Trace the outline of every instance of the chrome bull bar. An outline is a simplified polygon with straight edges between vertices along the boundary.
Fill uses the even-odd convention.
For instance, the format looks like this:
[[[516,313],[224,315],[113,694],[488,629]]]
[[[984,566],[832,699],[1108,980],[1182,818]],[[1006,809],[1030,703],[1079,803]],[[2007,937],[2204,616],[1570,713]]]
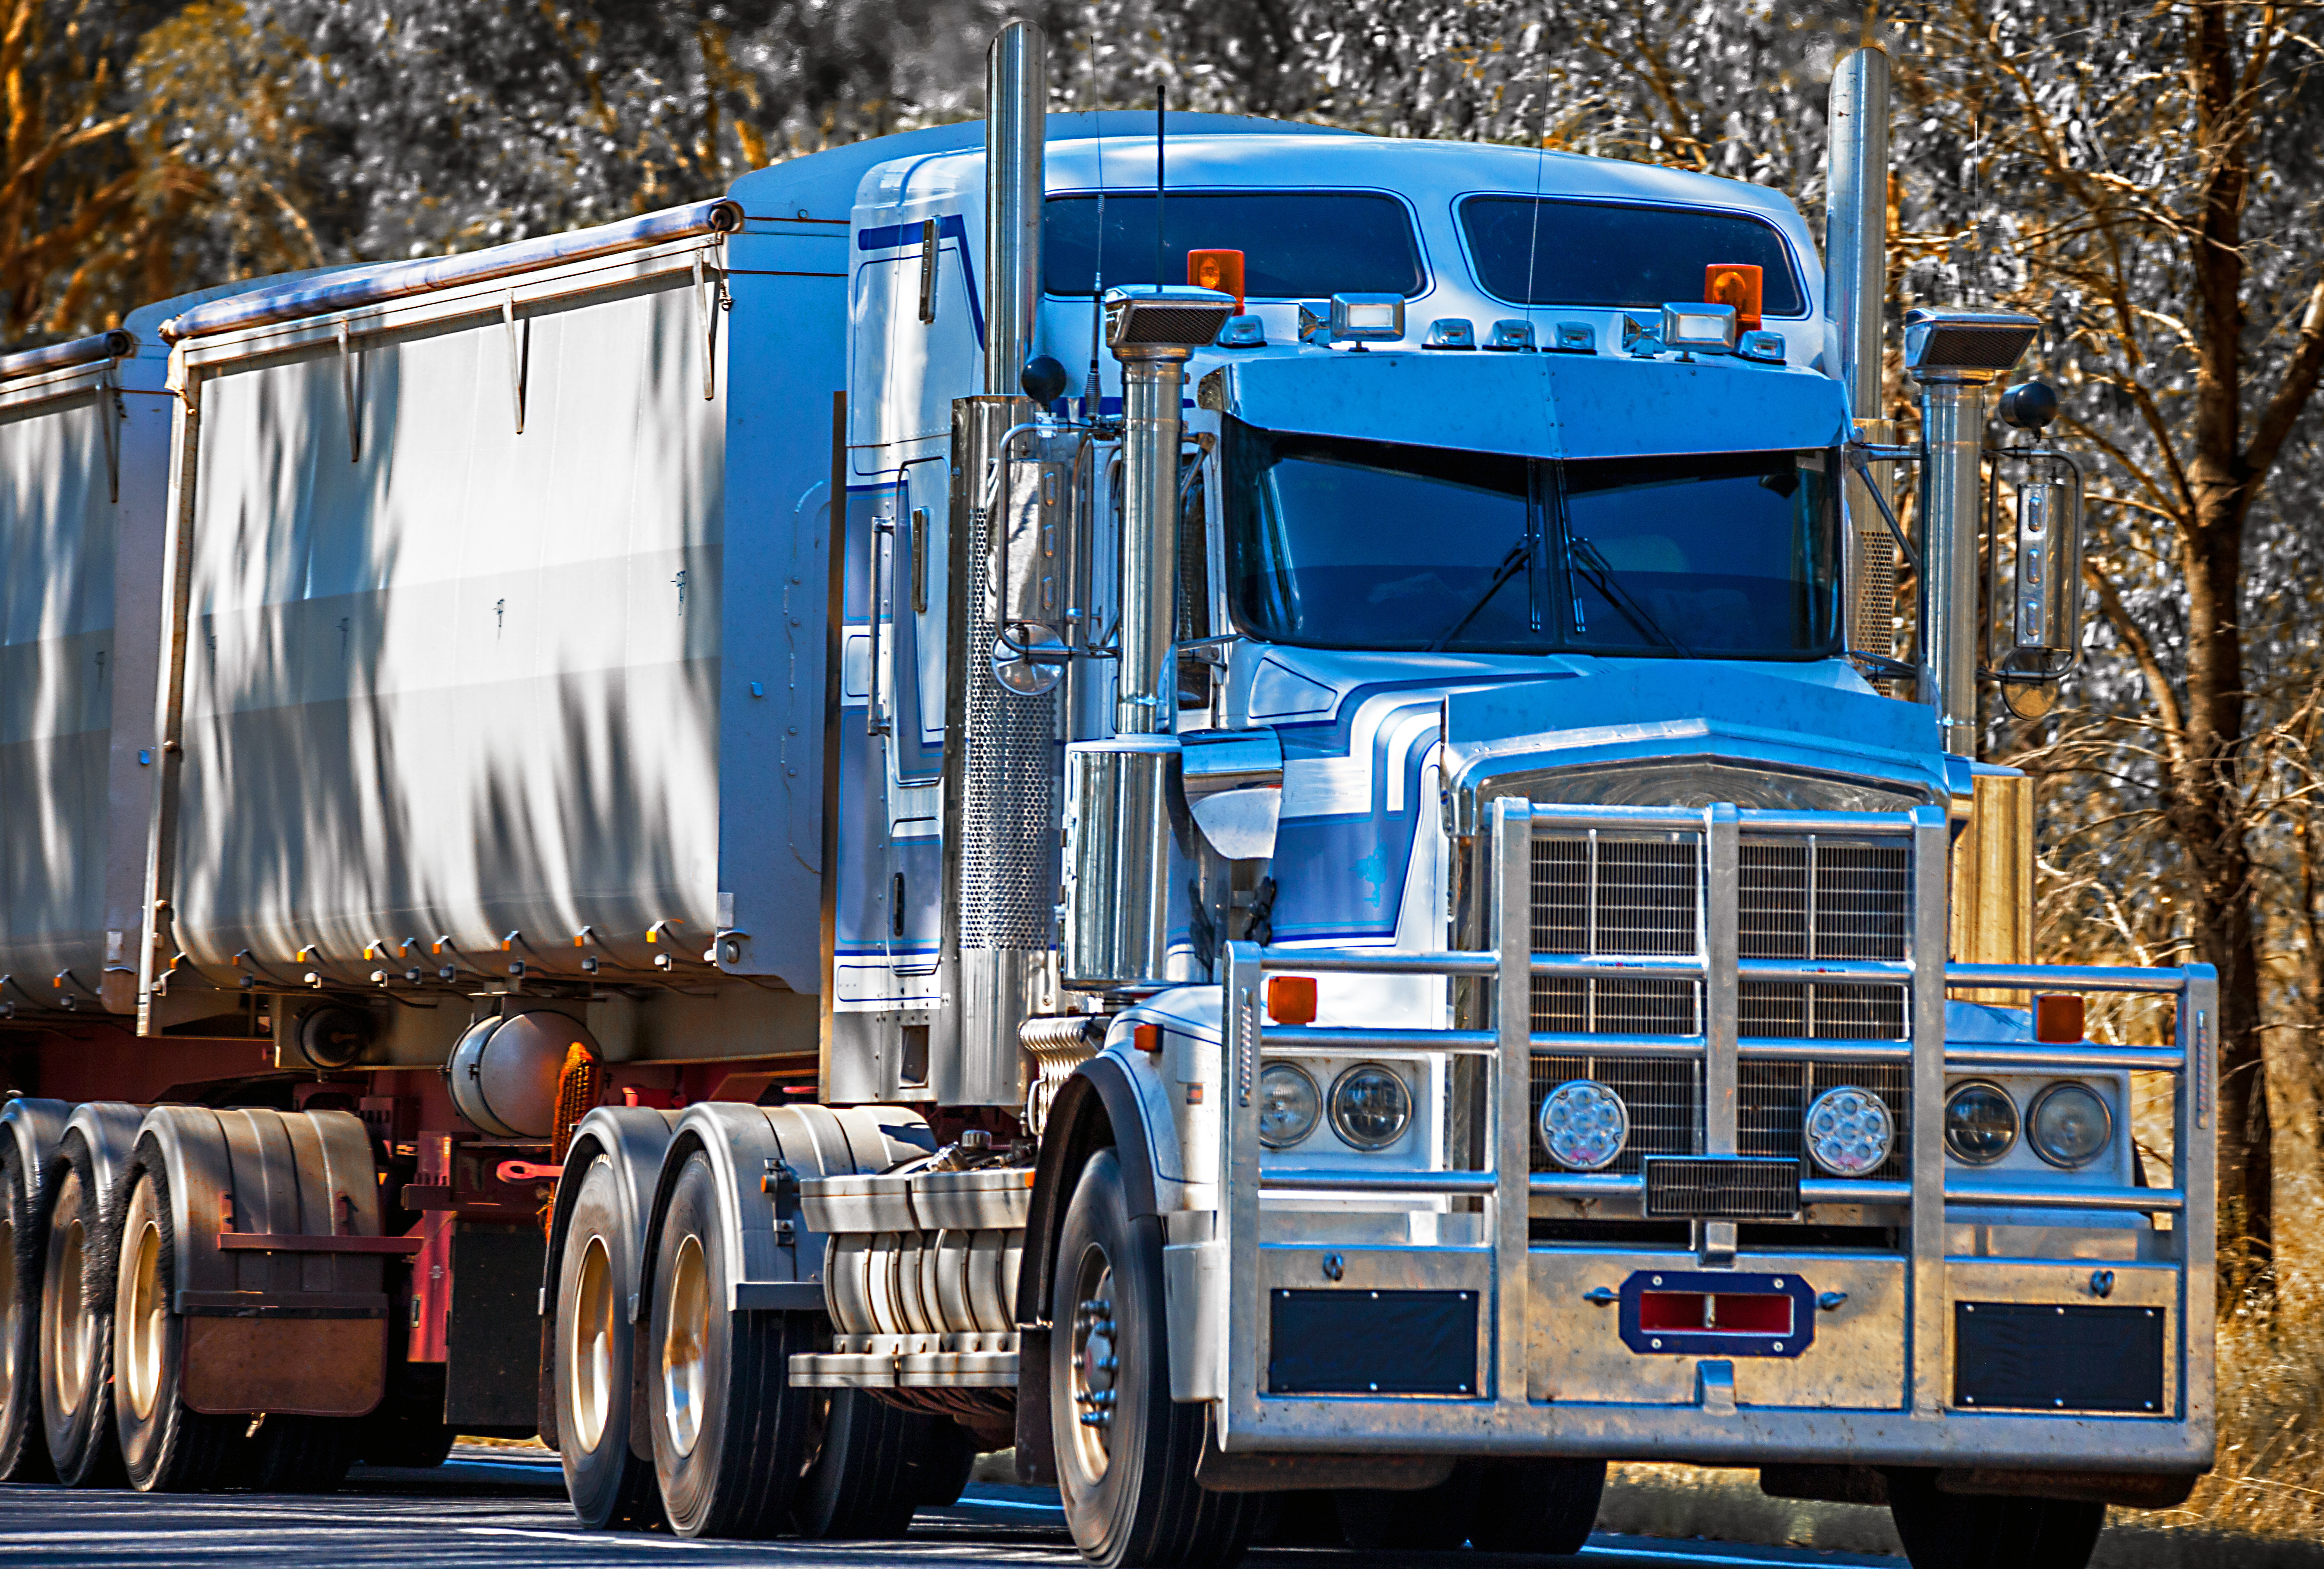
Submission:
[[[1946,821],[1940,808],[1890,814],[1569,807],[1500,799],[1491,819],[1489,950],[1422,953],[1225,946],[1222,966],[1224,1113],[1220,1151],[1225,1280],[1219,1440],[1225,1450],[1341,1449],[1640,1453],[1683,1441],[1698,1457],[1788,1460],[2075,1459],[2100,1469],[2154,1470],[2208,1465],[2213,1429],[2216,975],[2209,969],[1950,964]],[[1904,1210],[1904,1402],[1895,1411],[1775,1411],[1707,1425],[1690,1409],[1640,1408],[1619,1419],[1528,1397],[1529,1212],[1535,1197],[1642,1197],[1646,1178],[1530,1170],[1532,1060],[1583,1051],[1699,1061],[1702,1066],[1702,1154],[1735,1155],[1739,1064],[1757,1059],[1889,1060],[1911,1065],[1909,1168],[1904,1180],[1803,1179],[1800,1204],[1889,1207]],[[2072,1212],[2171,1214],[2176,1242],[2174,1410],[2130,1436],[2075,1418],[1948,1412],[1947,1207],[2047,1212],[2031,1225],[2070,1225]],[[1481,1283],[1480,1383],[1469,1399],[1276,1398],[1267,1390],[1261,1200],[1295,1196],[1482,1198],[1487,1246],[1404,1247],[1397,1253],[1443,1266],[1431,1279]],[[1443,1052],[1488,1063],[1487,1128],[1474,1170],[1324,1170],[1261,1162],[1257,1081],[1268,1053]],[[2169,1072],[2175,1078],[2172,1175],[2164,1188],[1991,1181],[1947,1172],[1942,1121],[1948,1072],[1999,1070]],[[1737,950],[1738,837],[1771,831],[1900,839],[1911,847],[1911,914],[1905,959],[1805,963],[1741,959]],[[1699,833],[1705,851],[1696,954],[1646,959],[1532,950],[1533,840],[1543,831],[1644,830]],[[2154,994],[2177,998],[2175,1040],[2169,1047],[1946,1040],[1947,989]],[[1491,1029],[1355,1028],[1268,1023],[1265,977],[1271,974],[1468,977],[1486,981]],[[1739,1039],[1736,988],[1742,980],[1905,984],[1910,1041]],[[1700,1035],[1535,1032],[1534,977],[1693,979],[1703,983]]]

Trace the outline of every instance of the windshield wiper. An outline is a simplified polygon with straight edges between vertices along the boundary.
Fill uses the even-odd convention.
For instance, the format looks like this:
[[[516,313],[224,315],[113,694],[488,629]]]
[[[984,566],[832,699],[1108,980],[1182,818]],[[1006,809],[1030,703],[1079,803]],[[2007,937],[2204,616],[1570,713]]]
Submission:
[[[1510,550],[1484,590],[1451,628],[1429,646],[1430,652],[1442,651],[1464,629],[1527,561],[1531,554],[1529,540],[1520,539]]]
[[[1619,583],[1614,569],[1592,541],[1580,535],[1569,533],[1569,559],[1583,563],[1585,578],[1640,631],[1667,645],[1683,656],[1692,658],[1692,651],[1664,629]]]

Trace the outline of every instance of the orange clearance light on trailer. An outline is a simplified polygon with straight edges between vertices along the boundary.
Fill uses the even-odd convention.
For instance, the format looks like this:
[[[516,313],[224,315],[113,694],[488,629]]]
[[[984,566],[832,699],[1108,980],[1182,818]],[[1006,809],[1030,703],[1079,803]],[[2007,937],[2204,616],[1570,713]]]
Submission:
[[[1739,331],[1757,331],[1762,328],[1763,269],[1758,265],[1715,263],[1705,266],[1704,298],[1707,303],[1729,305],[1736,310]]]
[[[2048,1043],[2078,1043],[2084,1040],[2086,1032],[2086,1001],[2080,994],[2036,994],[2034,998],[2034,1032],[2037,1041]]]
[[[1187,282],[1191,285],[1231,294],[1235,298],[1237,314],[1243,313],[1245,298],[1245,256],[1241,250],[1209,249],[1190,251],[1187,259]]]
[[[1272,1021],[1280,1024],[1295,1026],[1311,1024],[1317,1015],[1317,987],[1314,977],[1277,976],[1268,978],[1267,996],[1268,1014]]]
[[[1151,1054],[1160,1053],[1164,1046],[1164,1033],[1160,1026],[1150,1023],[1138,1023],[1133,1028],[1133,1043],[1138,1050]]]

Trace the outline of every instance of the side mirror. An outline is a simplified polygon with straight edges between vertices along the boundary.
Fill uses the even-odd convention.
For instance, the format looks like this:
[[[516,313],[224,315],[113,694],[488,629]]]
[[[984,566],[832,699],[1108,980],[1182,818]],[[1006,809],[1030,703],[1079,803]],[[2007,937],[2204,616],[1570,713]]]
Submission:
[[[2080,464],[2070,454],[2051,446],[2043,433],[2060,409],[2055,391],[2037,381],[2009,389],[1999,400],[2003,422],[2034,437],[2030,445],[2006,446],[1995,453],[1987,503],[1987,600],[1991,615],[1985,675],[1999,684],[2005,703],[2019,718],[2039,718],[2055,705],[2059,681],[2079,663],[2082,613],[2081,537],[2086,483]],[[2015,523],[2006,554],[2006,582],[1997,582],[2006,568],[1997,523],[2000,493],[2006,473],[2015,491]]]

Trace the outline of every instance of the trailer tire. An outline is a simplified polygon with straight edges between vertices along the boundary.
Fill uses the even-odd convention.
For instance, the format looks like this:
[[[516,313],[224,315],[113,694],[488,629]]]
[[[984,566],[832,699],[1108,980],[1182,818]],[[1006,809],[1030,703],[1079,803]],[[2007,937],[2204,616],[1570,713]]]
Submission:
[[[803,1473],[792,1509],[798,1534],[815,1539],[862,1539],[905,1536],[918,1507],[948,1503],[956,1500],[975,1455],[967,1433],[948,1417],[903,1409],[859,1389],[831,1390],[819,1439]]]
[[[634,1452],[631,1438],[634,1328],[628,1311],[633,1289],[628,1236],[613,1158],[600,1153],[583,1174],[567,1218],[558,1262],[549,1381],[557,1445],[573,1511],[579,1525],[590,1529],[650,1526],[659,1521],[655,1466]]]
[[[184,1318],[171,1308],[178,1262],[166,1171],[157,1157],[149,1165],[142,1153],[127,1170],[128,1199],[124,1207],[112,1326],[113,1405],[123,1463],[132,1487],[142,1492],[194,1492],[219,1485],[246,1448],[242,1436],[249,1418],[197,1413],[183,1398]]]
[[[1105,1569],[1215,1569],[1240,1559],[1257,1522],[1263,1495],[1212,1491],[1199,1487],[1194,1473],[1206,1435],[1207,1407],[1171,1401],[1159,1222],[1152,1216],[1132,1216],[1120,1158],[1110,1146],[1096,1152],[1082,1170],[1060,1232],[1051,1305],[1049,1400],[1060,1489],[1072,1535],[1084,1557]],[[1084,1425],[1084,1411],[1102,1420]]]
[[[653,1456],[661,1498],[673,1530],[687,1537],[762,1538],[772,1535],[787,1521],[806,1446],[810,1391],[791,1390],[787,1374],[791,1353],[812,1349],[811,1341],[784,1312],[734,1310],[727,1307],[742,1261],[728,1256],[729,1245],[718,1205],[718,1173],[705,1151],[688,1152],[674,1182],[659,1224],[650,1331]]]
[[[2086,1569],[2106,1522],[2106,1506],[2098,1502],[2015,1496],[1950,1493],[1938,1490],[1932,1472],[1889,1471],[1885,1478],[1893,1520],[1913,1569]]]
[[[42,1273],[39,1392],[44,1438],[59,1481],[68,1486],[107,1486],[120,1479],[120,1458],[111,1408],[113,1390],[111,1280],[104,1280],[99,1260],[110,1257],[113,1245],[84,1151],[58,1177]]]
[[[1470,1539],[1480,1500],[1479,1474],[1466,1467],[1457,1467],[1446,1481],[1425,1490],[1335,1489],[1334,1506],[1344,1546],[1358,1551],[1435,1552],[1456,1549]]]
[[[304,1493],[328,1491],[339,1487],[356,1455],[365,1419],[269,1415],[260,1423],[248,1445],[249,1461],[236,1482],[262,1492]]]
[[[446,1406],[445,1364],[402,1363],[390,1365],[387,1390],[378,1409],[362,1420],[356,1444],[356,1463],[383,1468],[431,1469],[444,1464],[456,1440],[456,1428],[441,1420]]]
[[[41,1412],[38,1332],[45,1247],[46,1216],[41,1212],[38,1178],[12,1144],[0,1144],[0,1482],[39,1482],[51,1479]]]
[[[1481,1463],[1470,1466],[1479,1482],[1470,1540],[1480,1552],[1579,1555],[1592,1531],[1601,1505],[1607,1470],[1604,1461],[1548,1459],[1507,1463]]]

